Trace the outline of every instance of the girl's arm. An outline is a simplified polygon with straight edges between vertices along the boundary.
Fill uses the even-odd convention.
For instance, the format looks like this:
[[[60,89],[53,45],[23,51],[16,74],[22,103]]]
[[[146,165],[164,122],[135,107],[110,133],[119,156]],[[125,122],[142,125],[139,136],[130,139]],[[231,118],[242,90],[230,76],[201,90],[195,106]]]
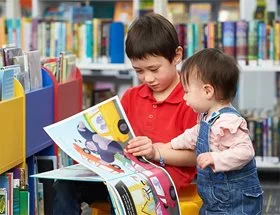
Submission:
[[[157,153],[155,155],[151,160],[158,161],[160,160],[160,155],[164,162],[164,163],[169,165],[176,166],[187,166],[191,167],[196,166],[196,154],[194,150],[178,150],[170,148],[162,147],[158,145],[154,145],[153,147],[156,148]],[[162,145],[166,145],[168,144],[164,144]]]

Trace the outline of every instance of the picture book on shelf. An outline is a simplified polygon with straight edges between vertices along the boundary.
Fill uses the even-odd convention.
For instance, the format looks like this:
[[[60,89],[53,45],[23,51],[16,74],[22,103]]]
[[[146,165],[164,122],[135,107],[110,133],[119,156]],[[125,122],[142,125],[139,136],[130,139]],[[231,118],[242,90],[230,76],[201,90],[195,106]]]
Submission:
[[[12,99],[10,98],[14,97],[14,69],[10,68],[3,68],[1,69],[0,70],[0,101],[3,100]]]
[[[154,215],[161,214],[165,215],[180,214],[180,210],[178,202],[178,198],[175,186],[169,174],[162,168],[150,162],[142,157],[136,157],[124,150],[128,143],[135,135],[126,116],[119,99],[116,95],[94,106],[68,118],[43,128],[59,147],[79,164],[49,172],[33,175],[33,177],[42,178],[48,178],[66,180],[76,180],[99,181],[105,181],[115,209],[116,214],[149,214]]]

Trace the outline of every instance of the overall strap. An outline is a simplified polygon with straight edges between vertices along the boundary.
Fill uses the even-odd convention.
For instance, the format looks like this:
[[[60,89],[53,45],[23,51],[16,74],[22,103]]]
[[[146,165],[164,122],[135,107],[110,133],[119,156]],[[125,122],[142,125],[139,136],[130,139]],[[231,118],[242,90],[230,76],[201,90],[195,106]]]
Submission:
[[[223,113],[232,113],[238,115],[236,116],[240,116],[240,113],[233,107],[225,107],[221,109],[218,111],[222,114]]]
[[[223,108],[218,111],[213,113],[211,116],[207,121],[210,125],[213,125],[218,118],[219,118],[221,114],[226,113],[232,113],[238,115],[236,116],[240,116],[240,113],[233,107],[225,107]]]

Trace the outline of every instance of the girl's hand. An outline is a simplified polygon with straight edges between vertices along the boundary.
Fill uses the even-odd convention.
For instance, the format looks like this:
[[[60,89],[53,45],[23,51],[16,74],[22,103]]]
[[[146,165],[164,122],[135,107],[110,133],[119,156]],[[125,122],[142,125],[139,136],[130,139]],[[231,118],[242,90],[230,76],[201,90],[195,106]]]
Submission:
[[[208,166],[210,166],[213,170],[214,168],[214,161],[210,152],[205,152],[207,153],[201,153],[197,158],[197,163],[199,168],[204,169]]]
[[[155,149],[152,142],[148,137],[144,136],[138,136],[128,142],[126,149],[127,152],[132,154],[135,156],[143,156],[148,159],[153,159],[155,156]]]

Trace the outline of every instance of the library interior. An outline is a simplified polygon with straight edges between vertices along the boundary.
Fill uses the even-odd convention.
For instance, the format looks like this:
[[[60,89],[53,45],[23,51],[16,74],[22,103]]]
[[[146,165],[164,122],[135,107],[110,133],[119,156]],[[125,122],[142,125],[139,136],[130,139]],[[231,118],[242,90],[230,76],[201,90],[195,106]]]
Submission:
[[[202,203],[197,187],[197,174],[184,192],[177,192],[171,177],[164,163],[164,154],[154,149],[159,155],[159,162],[150,164],[149,158],[129,156],[123,146],[119,149],[120,143],[127,144],[135,135],[121,106],[121,99],[128,89],[141,85],[139,68],[134,66],[126,54],[126,38],[132,23],[140,17],[153,13],[161,15],[173,25],[178,37],[179,44],[182,48],[182,61],[175,66],[179,74],[183,62],[201,50],[208,48],[218,49],[233,58],[240,70],[237,89],[232,105],[246,121],[250,139],[254,148],[257,173],[263,192],[262,215],[280,215],[280,0],[0,0],[0,170],[0,215],[56,215],[53,210],[54,194],[54,184],[56,180],[97,182],[107,185],[109,200],[91,204],[81,203],[81,214],[86,215],[110,214],[113,208],[116,214],[194,215],[199,214]],[[60,136],[69,135],[68,147],[76,150],[67,150],[67,143],[59,146]],[[76,121],[73,134],[62,127],[68,121],[67,127]],[[107,160],[110,146],[114,146],[113,162]],[[136,175],[128,174],[116,183],[117,178],[126,171],[134,171]],[[55,139],[48,132],[57,127]],[[76,159],[74,152],[79,154],[84,163]],[[118,119],[117,128],[109,127],[115,125],[114,118]],[[78,117],[83,117],[82,121],[77,124]],[[146,113],[147,117],[151,119],[153,115]],[[166,190],[167,183],[172,183]]]

